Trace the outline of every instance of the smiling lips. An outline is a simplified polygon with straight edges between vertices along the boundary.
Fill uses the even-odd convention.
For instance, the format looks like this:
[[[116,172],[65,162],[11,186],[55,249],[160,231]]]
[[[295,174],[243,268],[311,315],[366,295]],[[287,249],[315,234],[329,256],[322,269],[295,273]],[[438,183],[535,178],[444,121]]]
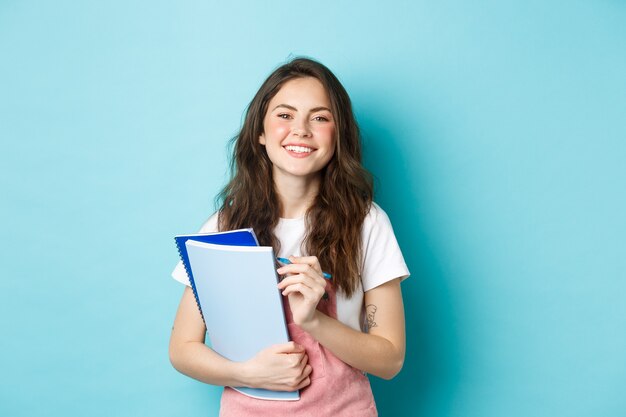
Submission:
[[[291,153],[294,153],[298,155],[304,155],[302,156],[309,154],[314,151],[314,149],[307,147],[303,146],[291,145],[287,145],[283,147],[285,149]]]

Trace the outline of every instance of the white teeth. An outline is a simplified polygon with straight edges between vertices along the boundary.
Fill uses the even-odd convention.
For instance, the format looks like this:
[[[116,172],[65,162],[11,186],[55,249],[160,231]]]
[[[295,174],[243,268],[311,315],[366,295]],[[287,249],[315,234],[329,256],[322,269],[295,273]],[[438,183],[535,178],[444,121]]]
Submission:
[[[308,153],[312,152],[313,149],[307,147],[297,146],[287,145],[289,146],[285,146],[285,149],[296,153]]]

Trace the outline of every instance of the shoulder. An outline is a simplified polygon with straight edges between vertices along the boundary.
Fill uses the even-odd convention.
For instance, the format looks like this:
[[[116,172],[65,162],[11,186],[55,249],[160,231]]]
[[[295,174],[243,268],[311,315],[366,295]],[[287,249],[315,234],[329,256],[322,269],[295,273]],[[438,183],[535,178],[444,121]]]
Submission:
[[[373,202],[363,224],[362,235],[362,277],[363,288],[365,292],[382,284],[396,278],[404,279],[410,275],[403,256],[396,238],[389,218],[386,212],[376,203]]]
[[[391,228],[391,223],[389,218],[386,212],[376,203],[372,202],[370,206],[369,210],[365,218],[362,226],[364,234],[368,233],[374,228],[380,227],[385,228]]]
[[[219,212],[215,212],[204,222],[200,229],[198,233],[211,233],[219,231],[218,222]]]
[[[198,230],[197,234],[208,233],[218,232],[218,211],[209,217],[202,225],[200,229]],[[190,285],[189,279],[186,272],[182,261],[179,261],[172,272],[171,276],[176,280],[188,286]]]

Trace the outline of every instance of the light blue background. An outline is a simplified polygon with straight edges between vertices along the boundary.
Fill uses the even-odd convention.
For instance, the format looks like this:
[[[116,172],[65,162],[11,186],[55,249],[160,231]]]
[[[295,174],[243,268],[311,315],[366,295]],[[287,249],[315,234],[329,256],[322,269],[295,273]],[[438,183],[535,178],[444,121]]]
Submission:
[[[126,1],[89,2],[0,0],[0,170],[2,235],[0,297],[0,416],[204,416],[216,413],[219,390],[179,375],[168,363],[167,346],[171,324],[182,288],[168,276],[177,258],[172,236],[196,230],[213,208],[213,197],[226,180],[226,142],[238,129],[245,106],[268,73],[291,55],[312,55],[333,69],[351,94],[364,135],[366,164],[378,179],[377,200],[390,215],[413,276],[404,285],[409,349],[403,371],[394,381],[372,380],[381,416],[485,417],[626,416],[626,163],[626,2],[615,0],[561,1],[364,1],[276,2]]]

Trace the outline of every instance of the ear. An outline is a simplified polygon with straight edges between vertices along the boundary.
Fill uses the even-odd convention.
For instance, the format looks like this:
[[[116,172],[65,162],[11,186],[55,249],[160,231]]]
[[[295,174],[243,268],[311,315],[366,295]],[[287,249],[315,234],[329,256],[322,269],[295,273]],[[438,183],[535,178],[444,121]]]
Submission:
[[[259,143],[263,145],[266,145],[266,140],[263,132],[259,137]]]

